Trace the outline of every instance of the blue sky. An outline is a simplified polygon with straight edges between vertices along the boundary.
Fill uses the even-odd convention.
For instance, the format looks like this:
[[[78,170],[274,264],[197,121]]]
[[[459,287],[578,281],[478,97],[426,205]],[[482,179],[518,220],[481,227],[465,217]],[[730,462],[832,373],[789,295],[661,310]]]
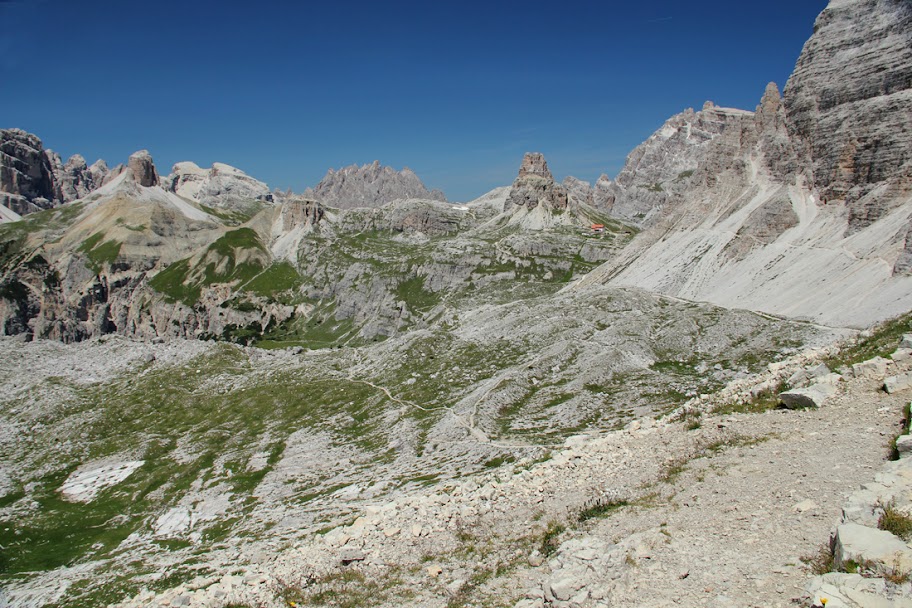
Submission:
[[[164,175],[176,161],[226,162],[278,188],[299,191],[318,182],[328,168],[373,161],[414,170],[429,186],[443,189],[451,200],[468,200],[513,180],[524,151],[542,151],[558,179],[571,174],[592,182],[603,172],[614,178],[628,153],[673,114],[711,99],[718,104],[753,110],[770,80],[783,87],[818,14],[827,4],[822,0],[766,0],[762,3],[721,1],[564,2],[277,2],[133,2],[52,0],[0,0],[0,127],[19,127],[34,133],[64,157],[79,152],[91,163],[100,156],[113,166],[137,149],[148,148]]]

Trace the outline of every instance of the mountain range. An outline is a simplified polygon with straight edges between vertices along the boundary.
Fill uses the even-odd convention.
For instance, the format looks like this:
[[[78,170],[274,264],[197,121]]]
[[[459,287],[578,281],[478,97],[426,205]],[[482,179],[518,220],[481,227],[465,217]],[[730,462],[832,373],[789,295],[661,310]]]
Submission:
[[[819,17],[785,88],[767,84],[753,110],[704,105],[673,116],[630,154],[616,178],[557,180],[540,152],[518,158],[515,180],[470,202],[450,202],[411,171],[372,164],[333,170],[304,193],[281,192],[229,165],[179,162],[164,176],[144,149],[113,168],[75,156],[65,162],[36,136],[18,129],[0,130],[0,468],[0,605],[241,606],[330,605],[422,605],[609,606],[636,598],[638,575],[696,585],[697,571],[659,571],[650,556],[687,545],[654,520],[647,534],[613,524],[585,529],[587,509],[628,510],[639,523],[664,495],[655,478],[672,474],[678,449],[697,459],[724,450],[764,454],[755,466],[776,469],[792,448],[777,439],[792,416],[838,427],[841,441],[851,436],[847,420],[824,408],[812,414],[768,412],[744,421],[763,401],[793,388],[818,400],[834,398],[873,421],[858,443],[866,445],[901,398],[890,396],[880,410],[865,381],[910,362],[912,341],[890,360],[841,359],[833,341],[858,339],[859,354],[901,338],[908,316],[871,333],[872,326],[912,311],[912,5],[906,0],[832,0]],[[729,593],[768,606],[783,598],[759,584]],[[745,494],[774,482],[733,481]],[[763,429],[763,436],[729,434],[744,425]],[[651,590],[648,597],[673,605],[675,599]],[[771,538],[795,522],[766,528]],[[841,443],[831,451],[845,457],[851,446]],[[683,605],[707,605],[689,595]]]

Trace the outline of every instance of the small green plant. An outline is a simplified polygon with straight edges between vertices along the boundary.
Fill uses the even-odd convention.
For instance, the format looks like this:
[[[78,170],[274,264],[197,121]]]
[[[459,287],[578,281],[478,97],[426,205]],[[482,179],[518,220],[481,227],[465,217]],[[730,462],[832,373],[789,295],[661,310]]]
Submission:
[[[825,543],[818,548],[816,552],[800,557],[800,560],[813,575],[821,575],[835,571],[835,559],[829,543]]]
[[[904,435],[910,434],[910,422],[912,422],[912,403],[907,403],[903,409],[903,417],[900,423],[900,432],[893,436],[889,443],[888,448],[889,449],[888,458],[893,461],[899,460],[900,456],[897,444],[898,439]]]
[[[907,313],[884,322],[872,329],[868,336],[842,349],[835,355],[824,361],[830,369],[836,369],[842,366],[848,366],[879,356],[886,357],[895,350],[903,334],[912,332],[912,313]]]
[[[702,412],[691,410],[685,413],[683,421],[686,429],[689,430],[696,430],[700,428],[702,421]]]
[[[516,462],[515,456],[511,455],[502,455],[491,459],[485,462],[484,465],[485,468],[496,468],[502,466],[503,464]]]
[[[550,521],[542,536],[539,548],[539,552],[546,557],[554,554],[560,545],[559,537],[565,530],[565,526],[555,521]]]
[[[606,497],[597,497],[585,503],[583,507],[576,517],[579,522],[583,522],[590,519],[607,517],[623,507],[629,506],[629,502],[626,500],[611,499]]]
[[[891,501],[885,505],[882,505],[883,512],[878,522],[878,528],[887,531],[908,542],[912,539],[912,517],[898,510],[894,501]]]

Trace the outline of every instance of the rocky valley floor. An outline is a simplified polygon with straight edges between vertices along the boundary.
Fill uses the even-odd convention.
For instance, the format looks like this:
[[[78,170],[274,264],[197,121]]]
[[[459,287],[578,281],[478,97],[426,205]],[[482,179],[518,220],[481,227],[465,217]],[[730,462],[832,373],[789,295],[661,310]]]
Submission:
[[[488,437],[472,420],[480,409],[451,412],[451,424],[428,430],[440,446],[437,460],[400,457],[389,463],[369,462],[371,446],[344,445],[315,431],[303,441],[293,433],[276,455],[267,430],[243,463],[229,435],[218,435],[222,451],[199,472],[188,466],[201,456],[190,431],[173,446],[164,475],[171,481],[157,480],[150,440],[107,459],[82,457],[89,465],[67,467],[62,477],[53,458],[28,462],[38,480],[20,488],[11,458],[4,457],[4,565],[14,571],[5,575],[3,603],[13,606],[92,605],[147,606],[631,606],[811,606],[805,590],[811,573],[802,558],[818,556],[838,521],[847,496],[878,475],[912,393],[884,393],[882,375],[904,372],[909,364],[898,362],[868,378],[844,377],[835,396],[819,409],[750,411],[751,395],[813,365],[832,352],[820,348],[799,354],[662,416],[642,415],[619,428],[574,435],[549,445]],[[228,347],[197,342],[150,344],[114,338],[71,346],[3,340],[7,416],[2,439],[6,455],[23,442],[46,440],[41,427],[79,429],[84,412],[19,411],[34,395],[72,407],[78,386],[100,386],[129,371],[137,382],[157,367],[179,369],[191,377],[211,373],[201,363]],[[303,355],[239,349],[246,357],[230,361],[272,378]],[[84,552],[57,564],[40,550],[82,543]],[[243,378],[221,370],[222,393],[243,390]],[[108,528],[112,535],[80,535],[76,522]],[[499,382],[482,382],[475,405],[493,393]],[[17,559],[43,566],[45,573],[24,571]],[[452,446],[442,446],[454,428],[462,429]],[[391,394],[386,397],[404,409],[412,404]],[[17,514],[31,526],[16,525]]]

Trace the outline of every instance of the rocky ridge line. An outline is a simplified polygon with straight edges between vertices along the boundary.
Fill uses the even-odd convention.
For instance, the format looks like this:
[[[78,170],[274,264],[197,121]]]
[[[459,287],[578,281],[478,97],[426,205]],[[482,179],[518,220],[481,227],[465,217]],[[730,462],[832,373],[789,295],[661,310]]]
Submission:
[[[406,167],[399,172],[388,166],[382,166],[377,160],[370,164],[361,166],[351,165],[338,170],[330,169],[322,180],[314,187],[306,189],[302,196],[318,201],[327,206],[343,209],[362,207],[378,207],[395,200],[410,199],[432,200],[446,202],[446,196],[439,190],[428,190],[416,174]]]

